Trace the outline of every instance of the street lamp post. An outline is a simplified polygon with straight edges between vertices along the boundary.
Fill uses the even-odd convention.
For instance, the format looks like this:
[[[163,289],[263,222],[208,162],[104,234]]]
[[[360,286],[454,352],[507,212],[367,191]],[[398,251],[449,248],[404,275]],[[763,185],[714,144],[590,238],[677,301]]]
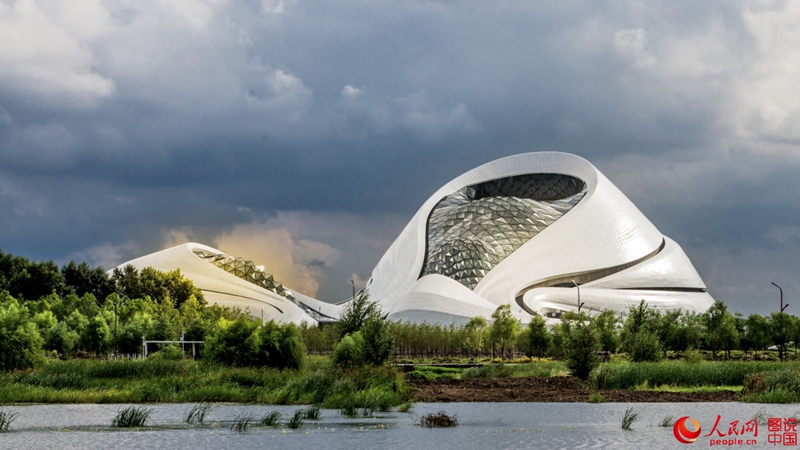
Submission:
[[[356,294],[355,288],[354,281],[355,280],[351,279],[353,295],[352,296],[353,300],[354,299]]]
[[[784,306],[783,301],[783,292],[781,287],[775,283],[773,282],[771,282],[771,284],[778,288],[780,292],[780,312],[782,312],[789,306],[788,304]]]
[[[580,297],[580,289],[579,285],[574,281],[576,280],[571,280],[572,284],[576,287],[577,291],[577,295],[578,311],[577,309],[578,315],[580,315],[581,307],[585,304],[581,302]]]

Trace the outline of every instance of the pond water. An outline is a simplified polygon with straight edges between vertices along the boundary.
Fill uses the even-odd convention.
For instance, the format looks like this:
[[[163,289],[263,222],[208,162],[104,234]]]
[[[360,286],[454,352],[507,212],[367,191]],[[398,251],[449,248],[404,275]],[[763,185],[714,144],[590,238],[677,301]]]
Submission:
[[[452,448],[465,449],[566,449],[599,448],[631,449],[690,448],[676,441],[672,427],[658,426],[664,418],[689,416],[700,423],[703,431],[694,446],[709,447],[712,438],[704,435],[713,433],[713,439],[756,439],[758,445],[736,444],[732,448],[774,447],[768,442],[770,433],[766,421],[758,426],[758,437],[752,431],[734,436],[729,433],[731,422],[739,421],[737,429],[755,416],[785,418],[798,415],[800,405],[767,405],[732,403],[609,403],[595,404],[573,403],[419,403],[408,413],[377,413],[367,418],[345,418],[336,410],[322,410],[320,420],[306,421],[301,429],[273,428],[251,425],[246,432],[231,431],[230,425],[237,416],[248,415],[258,420],[270,411],[278,410],[289,416],[301,407],[228,404],[215,405],[207,415],[203,424],[190,426],[183,421],[192,404],[161,404],[145,405],[153,411],[144,429],[117,429],[109,426],[121,405],[4,405],[0,409],[17,413],[10,433],[0,433],[0,449],[44,448],[61,450],[76,449],[237,449],[270,448],[315,450],[330,449]],[[417,426],[421,415],[442,411],[457,415],[460,425],[453,428],[430,429]],[[628,407],[640,414],[629,432],[621,429],[621,420]],[[712,431],[719,415],[718,434]]]

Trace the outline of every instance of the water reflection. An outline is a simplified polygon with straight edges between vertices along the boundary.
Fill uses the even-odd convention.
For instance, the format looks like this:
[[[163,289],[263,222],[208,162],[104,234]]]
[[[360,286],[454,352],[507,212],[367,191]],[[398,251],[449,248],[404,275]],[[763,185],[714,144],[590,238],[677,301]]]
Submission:
[[[215,406],[207,415],[204,424],[191,426],[182,421],[192,404],[163,404],[149,405],[153,410],[147,428],[136,430],[110,428],[110,423],[121,405],[5,405],[3,409],[18,412],[10,433],[0,434],[0,449],[55,448],[59,450],[97,448],[152,449],[223,449],[227,450],[275,447],[284,449],[425,448],[495,449],[560,448],[681,448],[670,429],[658,426],[665,417],[690,416],[701,423],[704,435],[710,431],[718,415],[722,417],[722,433],[728,432],[728,423],[738,419],[742,424],[761,411],[764,417],[790,417],[800,412],[800,405],[762,405],[731,403],[642,403],[633,405],[617,403],[593,404],[569,403],[451,403],[447,404],[417,404],[411,413],[376,413],[373,418],[344,418],[336,410],[322,410],[319,420],[307,421],[302,429],[272,428],[252,424],[246,433],[239,433],[228,428],[236,416],[249,415],[258,420],[270,411],[281,410],[287,420],[299,407],[228,404]],[[426,429],[415,425],[421,415],[442,410],[458,415],[461,426],[449,429]],[[641,414],[631,432],[620,429],[621,417],[630,405]],[[766,426],[762,426],[758,438],[759,446],[768,446]],[[709,437],[702,437],[696,442],[704,447],[709,445]]]

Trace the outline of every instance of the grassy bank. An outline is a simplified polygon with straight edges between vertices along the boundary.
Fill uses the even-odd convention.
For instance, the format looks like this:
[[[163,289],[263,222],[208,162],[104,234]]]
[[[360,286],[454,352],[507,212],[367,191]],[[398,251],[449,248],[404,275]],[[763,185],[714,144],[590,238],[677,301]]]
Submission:
[[[656,363],[637,363],[603,364],[592,374],[591,381],[595,387],[601,389],[632,389],[645,387],[656,388],[661,386],[682,387],[723,386],[742,386],[747,375],[760,372],[772,372],[785,369],[800,369],[800,363],[756,362],[750,361],[746,362],[736,361],[687,363],[679,361],[665,361]]]
[[[482,366],[469,368],[444,367],[419,365],[406,375],[410,378],[427,380],[446,379],[493,378],[546,377],[564,375],[568,373],[566,366],[563,361],[550,361],[544,360],[535,362],[506,364],[498,363],[488,363]]]
[[[135,403],[158,402],[253,402],[269,404],[317,404],[327,408],[355,407],[382,410],[407,402],[411,397],[402,375],[392,367],[367,367],[344,370],[330,365],[327,358],[311,358],[305,370],[300,371],[263,368],[233,368],[192,361],[145,360],[133,361],[108,361],[86,360],[51,361],[37,369],[0,374],[0,403]]]

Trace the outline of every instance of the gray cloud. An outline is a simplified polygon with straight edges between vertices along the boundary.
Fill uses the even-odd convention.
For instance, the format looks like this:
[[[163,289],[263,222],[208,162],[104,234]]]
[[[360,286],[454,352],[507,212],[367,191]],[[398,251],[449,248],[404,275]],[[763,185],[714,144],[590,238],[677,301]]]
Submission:
[[[796,224],[800,222],[797,144],[800,140],[800,101],[792,94],[800,68],[785,62],[800,59],[800,9],[788,3],[754,5],[741,2],[650,2],[646,4],[387,2],[152,2],[112,5],[86,0],[63,7],[57,2],[0,2],[0,33],[15,33],[24,44],[0,48],[0,248],[38,259],[83,258],[108,265],[161,248],[178,236],[209,243],[246,225],[281,227],[311,262],[320,243],[342,254],[317,276],[321,298],[345,298],[351,278],[367,279],[372,266],[425,199],[451,178],[492,159],[526,151],[559,150],[579,154],[599,166],[664,232],[683,245],[714,293],[737,309],[751,311],[753,299],[771,296],[769,281],[782,275],[788,297],[800,287],[786,268],[798,266]],[[287,212],[296,220],[280,222]]]

